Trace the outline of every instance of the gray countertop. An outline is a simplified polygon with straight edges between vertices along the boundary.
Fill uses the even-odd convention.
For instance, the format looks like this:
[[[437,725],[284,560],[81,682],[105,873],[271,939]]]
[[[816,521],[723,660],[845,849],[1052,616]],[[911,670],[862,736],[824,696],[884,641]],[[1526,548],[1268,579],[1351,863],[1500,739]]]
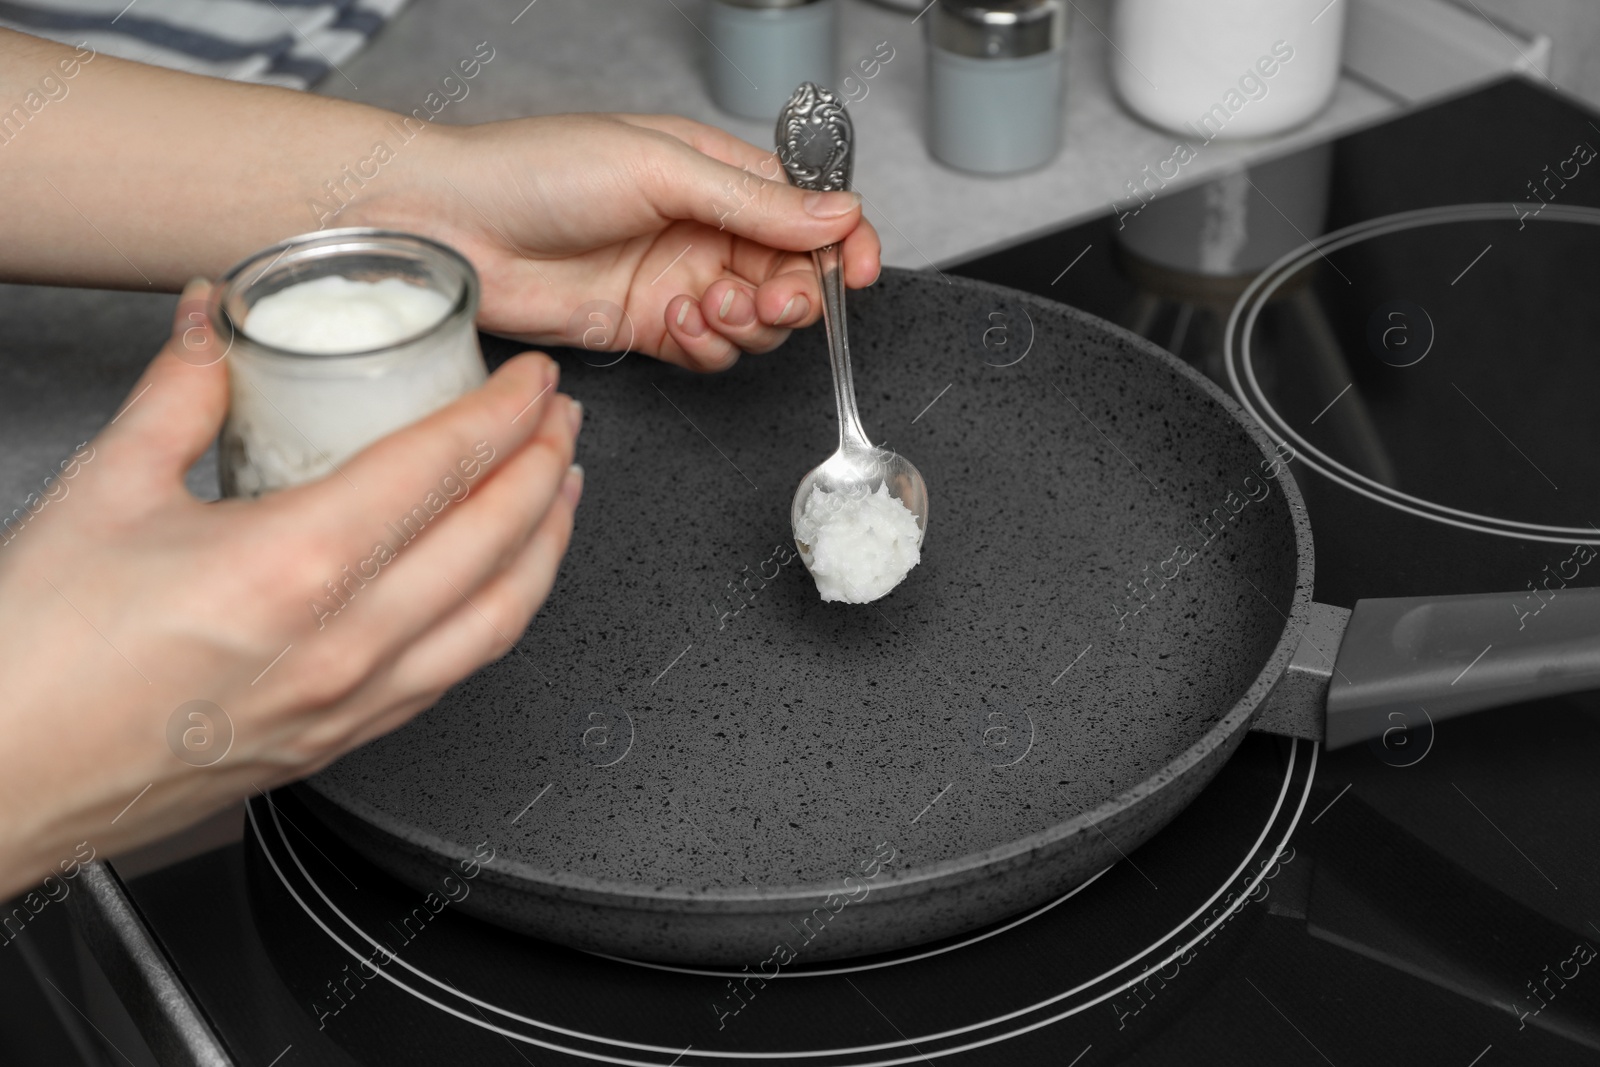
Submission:
[[[174,295],[7,285],[0,285],[0,513],[21,507],[29,493],[44,493],[43,480],[80,444],[93,436],[114,416],[137,378],[169,336],[176,300]],[[217,496],[214,447],[191,474],[190,485],[207,498]],[[71,500],[70,483],[67,496],[48,507],[64,506]],[[30,536],[26,528],[17,538]]]

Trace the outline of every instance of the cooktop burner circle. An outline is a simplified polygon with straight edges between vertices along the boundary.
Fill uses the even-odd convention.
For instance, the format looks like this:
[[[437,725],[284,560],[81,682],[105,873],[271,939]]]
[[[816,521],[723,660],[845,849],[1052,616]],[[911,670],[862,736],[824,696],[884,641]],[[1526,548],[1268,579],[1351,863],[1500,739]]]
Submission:
[[[411,996],[468,1024],[528,1045],[597,1062],[647,1067],[670,1063],[682,1067],[738,1061],[788,1061],[856,1067],[897,1067],[999,1044],[1095,1008],[1178,962],[1235,917],[1293,851],[1287,847],[1306,811],[1315,780],[1320,746],[1294,741],[1284,751],[1281,780],[1257,801],[1273,800],[1241,859],[1180,923],[1100,973],[1058,991],[1023,988],[1027,1002],[1003,1013],[954,1025],[945,1010],[933,1016],[943,1025],[936,1031],[901,1035],[899,1040],[830,1048],[715,1048],[702,1036],[689,1047],[584,1030],[476,996],[450,979],[395,953],[376,973]],[[315,872],[317,856],[298,850],[271,800],[251,804],[248,824],[275,877],[297,906],[341,951],[358,960],[379,943],[353,908],[363,899],[358,892],[344,893],[338,874]],[[782,973],[779,978],[850,981],[848,976],[886,967],[916,966],[933,957],[964,951],[992,938],[1030,939],[1035,933],[1020,929],[1086,890],[1111,870],[1132,866],[1125,860],[1049,904],[991,930],[934,948],[914,947],[888,958]],[[592,953],[577,953],[612,964],[670,973],[663,980],[675,984],[703,979],[707,988],[728,975],[748,977],[745,973],[612,959]],[[775,1028],[788,1036],[803,1033],[796,1027]]]
[[[1502,292],[1492,292],[1490,269],[1527,275],[1522,260],[1484,264],[1485,257],[1535,247],[1527,224],[1600,226],[1600,209],[1549,204],[1523,211],[1505,202],[1441,206],[1384,216],[1345,227],[1284,254],[1253,281],[1231,310],[1225,334],[1226,371],[1235,397],[1276,440],[1293,448],[1297,459],[1329,480],[1384,505],[1435,522],[1501,537],[1558,543],[1600,543],[1600,530],[1584,515],[1581,524],[1517,519],[1466,503],[1478,494],[1477,477],[1498,470],[1540,490],[1560,491],[1545,469],[1518,445],[1527,429],[1508,430],[1483,407],[1496,408],[1492,391],[1471,397],[1456,381],[1475,350],[1490,343],[1481,336],[1488,324],[1430,313],[1423,303],[1454,301],[1454,309],[1491,307],[1499,330],[1551,328]],[[1433,418],[1437,435],[1420,446],[1436,448],[1435,469],[1450,465],[1460,438],[1474,434],[1503,452],[1504,465],[1484,463],[1454,489],[1457,500],[1442,499],[1440,480],[1413,468],[1397,475],[1383,452],[1397,443],[1380,433],[1376,412],[1388,407],[1389,421],[1382,428],[1406,446],[1393,427],[1403,419],[1421,423]],[[1331,304],[1346,299],[1347,323],[1330,314],[1306,333],[1333,343],[1296,345],[1294,356],[1270,355],[1261,339],[1270,302],[1303,271],[1319,271]],[[1492,240],[1474,242],[1459,263],[1438,258],[1439,271],[1373,281],[1374,267],[1414,258],[1418,248],[1381,243],[1391,235],[1471,223]],[[1441,416],[1409,375],[1424,367],[1455,390],[1459,410]],[[1346,423],[1344,438],[1315,425],[1329,415]],[[1431,235],[1427,249],[1461,243],[1459,234]],[[1467,427],[1455,442],[1450,439],[1451,417]],[[1488,498],[1506,502],[1507,493],[1486,492]],[[1386,299],[1374,299],[1374,290],[1390,293]],[[1364,265],[1366,273],[1340,268]],[[1462,290],[1479,280],[1480,290]],[[1549,346],[1527,345],[1548,354]],[[1309,314],[1322,317],[1319,304]],[[1513,499],[1511,508],[1529,506]]]

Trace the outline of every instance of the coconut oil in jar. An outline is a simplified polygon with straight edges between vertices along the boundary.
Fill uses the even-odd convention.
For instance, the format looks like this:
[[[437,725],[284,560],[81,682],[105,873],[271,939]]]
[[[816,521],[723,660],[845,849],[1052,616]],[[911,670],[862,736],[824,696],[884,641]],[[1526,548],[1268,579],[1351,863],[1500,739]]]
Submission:
[[[372,442],[435,411],[487,380],[474,324],[480,290],[474,269],[458,252],[426,238],[392,231],[345,229],[308,234],[264,250],[231,269],[212,294],[211,327],[227,354],[231,407],[220,438],[219,472],[223,496],[251,497],[324,477]]]

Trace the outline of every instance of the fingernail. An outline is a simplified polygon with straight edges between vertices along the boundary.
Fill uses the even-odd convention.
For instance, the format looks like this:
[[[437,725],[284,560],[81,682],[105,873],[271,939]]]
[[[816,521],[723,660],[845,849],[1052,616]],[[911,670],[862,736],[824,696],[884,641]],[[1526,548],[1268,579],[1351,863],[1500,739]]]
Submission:
[[[561,488],[562,495],[573,507],[577,506],[582,495],[584,480],[584,471],[581,465],[575,463],[570,466],[563,480]]]
[[[182,292],[182,297],[188,297],[195,294],[198,289],[205,287],[209,284],[207,279],[202,276],[195,276],[188,281],[185,285]]]
[[[685,300],[684,305],[684,317],[680,325],[684,332],[692,338],[698,338],[705,334],[707,327],[704,317],[692,300]]]
[[[686,298],[680,303],[679,310],[676,316],[676,325],[683,326],[692,301]]]
[[[809,313],[809,300],[803,295],[797,294],[790,299],[776,321],[775,325],[784,325],[801,320]]]
[[[554,388],[560,381],[560,365],[556,360],[546,353],[541,351],[535,351],[530,354],[540,357],[538,363],[541,378],[548,382],[548,388]]]
[[[832,191],[808,193],[803,199],[802,205],[805,211],[814,217],[828,219],[840,217],[857,209],[862,201],[859,194],[852,192]]]
[[[572,434],[575,438],[581,429],[583,413],[583,405],[577,399],[569,398],[569,420]]]
[[[734,326],[745,326],[754,321],[756,316],[754,300],[741,289],[735,288],[730,290],[723,302],[723,309],[719,316],[726,324]]]

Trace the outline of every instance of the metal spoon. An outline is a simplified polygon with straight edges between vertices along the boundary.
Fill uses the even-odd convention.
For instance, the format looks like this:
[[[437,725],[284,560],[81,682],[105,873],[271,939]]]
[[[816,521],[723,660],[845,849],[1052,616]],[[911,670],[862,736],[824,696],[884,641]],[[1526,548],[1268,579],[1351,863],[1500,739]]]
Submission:
[[[914,465],[896,452],[871,445],[860,422],[853,383],[846,330],[845,293],[839,244],[830,244],[812,252],[820,277],[839,425],[839,448],[825,461],[807,474],[798,487],[791,506],[791,525],[796,532],[813,488],[850,497],[874,492],[882,485],[914,515],[921,534],[925,536],[928,507],[926,483]],[[853,160],[853,125],[837,95],[808,81],[798,87],[780,113],[775,134],[779,155],[793,186],[812,191],[849,191]],[[811,548],[796,536],[795,542],[808,569],[812,564]]]

